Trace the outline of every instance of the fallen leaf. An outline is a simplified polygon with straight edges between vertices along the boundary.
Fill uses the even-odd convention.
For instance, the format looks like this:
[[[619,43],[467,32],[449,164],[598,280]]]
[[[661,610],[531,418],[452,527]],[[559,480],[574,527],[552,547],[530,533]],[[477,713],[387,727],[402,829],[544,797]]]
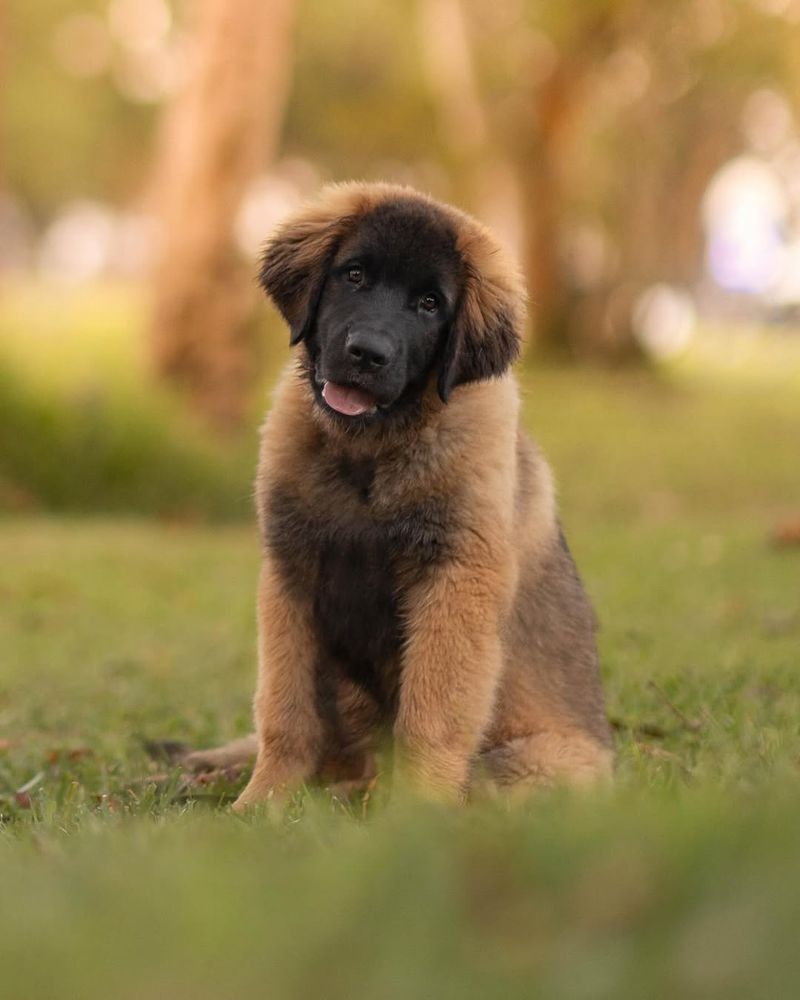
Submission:
[[[790,517],[778,523],[773,529],[771,537],[772,543],[778,547],[800,546],[800,514]]]
[[[64,748],[54,748],[48,751],[46,758],[47,762],[52,766],[57,764],[61,760],[65,758],[71,761],[78,761],[93,756],[94,752],[92,748],[84,746],[70,749]]]

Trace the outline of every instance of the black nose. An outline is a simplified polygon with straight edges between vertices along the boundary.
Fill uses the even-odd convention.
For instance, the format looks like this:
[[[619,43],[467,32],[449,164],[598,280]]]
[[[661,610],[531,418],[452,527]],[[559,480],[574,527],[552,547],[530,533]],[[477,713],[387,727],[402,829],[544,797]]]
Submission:
[[[361,371],[368,371],[384,367],[391,361],[391,346],[385,335],[377,332],[357,330],[348,334],[345,343],[345,349],[348,356]]]

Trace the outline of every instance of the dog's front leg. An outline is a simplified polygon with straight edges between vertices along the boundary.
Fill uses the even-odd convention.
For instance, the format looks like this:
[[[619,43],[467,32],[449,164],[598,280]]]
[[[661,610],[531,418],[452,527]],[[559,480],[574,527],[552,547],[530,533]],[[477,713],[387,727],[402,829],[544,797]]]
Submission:
[[[472,762],[490,720],[503,661],[499,630],[507,589],[505,574],[494,566],[454,563],[436,571],[410,593],[406,617],[408,629],[395,730],[398,752],[398,778],[429,797],[457,801],[465,796]]]
[[[276,567],[266,558],[261,570],[258,598],[259,674],[254,706],[258,746],[256,763],[250,780],[233,807],[239,812],[251,805],[282,797],[285,793],[313,776],[318,767],[323,743],[323,726],[317,711],[315,692],[315,673],[317,650],[310,607],[288,591]]]

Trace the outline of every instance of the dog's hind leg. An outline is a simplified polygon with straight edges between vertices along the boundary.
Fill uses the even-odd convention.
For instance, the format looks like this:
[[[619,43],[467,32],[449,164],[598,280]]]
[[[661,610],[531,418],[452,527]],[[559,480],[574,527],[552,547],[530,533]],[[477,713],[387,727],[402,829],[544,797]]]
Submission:
[[[498,789],[515,794],[538,787],[546,787],[561,784],[582,787],[600,784],[611,779],[613,768],[613,754],[611,749],[589,735],[578,731],[541,731],[530,735],[513,739],[482,751],[479,758],[481,768]]]

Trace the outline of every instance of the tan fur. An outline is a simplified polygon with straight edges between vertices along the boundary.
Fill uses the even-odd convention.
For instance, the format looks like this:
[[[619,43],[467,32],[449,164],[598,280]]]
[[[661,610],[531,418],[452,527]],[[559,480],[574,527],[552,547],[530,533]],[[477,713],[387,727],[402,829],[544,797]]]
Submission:
[[[363,503],[335,477],[339,461],[366,456],[376,464],[367,517],[387,526],[421,501],[446,499],[450,518],[447,560],[423,573],[411,558],[398,557],[394,572],[406,635],[398,667],[399,693],[394,725],[399,776],[427,794],[447,798],[463,797],[478,767],[500,788],[523,787],[565,780],[581,783],[609,775],[613,758],[598,678],[592,614],[560,537],[551,472],[538,449],[520,429],[518,389],[513,374],[457,386],[446,405],[438,397],[433,375],[423,400],[420,420],[396,434],[348,434],[319,411],[301,365],[294,360],[283,376],[263,430],[256,497],[264,538],[271,530],[269,497],[277,487],[309,518],[363,519]],[[258,756],[253,775],[236,808],[260,802],[315,776],[372,775],[380,719],[368,696],[340,680],[335,695],[338,724],[334,743],[320,719],[314,675],[318,654],[309,589],[314,574],[308,566],[308,586],[287,586],[266,543],[259,595],[260,668],[255,704]],[[267,258],[276,269],[298,269],[307,275],[324,266],[339,239],[383,199],[421,199],[451,220],[465,267],[460,319],[463,337],[489,337],[502,312],[519,329],[525,310],[520,276],[488,232],[472,218],[401,187],[350,184],[329,188],[320,200],[285,223],[267,246]],[[308,308],[308,288],[298,281],[296,296],[291,285],[279,305],[291,324]],[[241,755],[252,754],[253,741],[240,744]]]

